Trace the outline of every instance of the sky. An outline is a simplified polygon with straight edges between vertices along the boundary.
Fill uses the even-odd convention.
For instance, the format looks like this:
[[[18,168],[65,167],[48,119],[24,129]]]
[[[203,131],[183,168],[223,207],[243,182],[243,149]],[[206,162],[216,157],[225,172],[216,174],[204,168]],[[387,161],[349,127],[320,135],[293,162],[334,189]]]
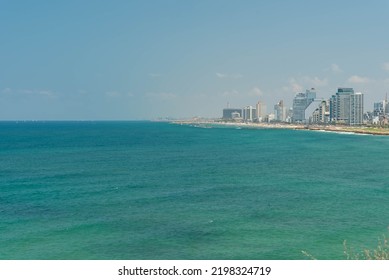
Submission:
[[[295,93],[314,87],[318,97],[329,98],[340,87],[353,87],[355,91],[364,93],[365,110],[372,110],[373,102],[382,101],[389,90],[389,1],[296,0],[292,1],[270,0],[188,0],[184,1],[114,0],[69,0],[65,1],[47,0],[0,0],[0,120],[142,120],[163,117],[182,118],[195,117],[220,117],[228,102],[231,107],[255,106],[258,101],[266,102],[269,114],[275,103],[282,99],[290,107]]]

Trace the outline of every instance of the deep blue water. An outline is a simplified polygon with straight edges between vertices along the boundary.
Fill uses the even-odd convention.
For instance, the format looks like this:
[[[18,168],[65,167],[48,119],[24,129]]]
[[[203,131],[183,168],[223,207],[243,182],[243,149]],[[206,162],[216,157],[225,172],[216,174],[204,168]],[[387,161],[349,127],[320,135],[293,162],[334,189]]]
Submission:
[[[389,222],[389,137],[352,135],[318,132],[268,129],[202,128],[164,123],[142,122],[1,122],[0,127],[0,259],[304,259],[303,249],[319,259],[343,259],[343,240],[355,248],[374,247],[378,238],[387,233]]]

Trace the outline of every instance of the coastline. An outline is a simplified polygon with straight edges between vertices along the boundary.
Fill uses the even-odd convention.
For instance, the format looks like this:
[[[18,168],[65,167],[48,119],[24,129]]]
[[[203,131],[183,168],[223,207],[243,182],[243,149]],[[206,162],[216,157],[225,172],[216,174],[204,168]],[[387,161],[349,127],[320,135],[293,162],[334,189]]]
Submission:
[[[331,125],[307,125],[299,124],[277,123],[247,123],[225,122],[212,121],[200,120],[181,120],[179,121],[172,121],[171,123],[179,124],[184,125],[192,125],[201,127],[214,126],[214,125],[221,126],[227,126],[241,128],[247,128],[270,129],[279,129],[302,130],[306,130],[326,132],[343,133],[357,134],[368,135],[372,135],[389,136],[389,129],[380,127],[355,127],[351,126]]]

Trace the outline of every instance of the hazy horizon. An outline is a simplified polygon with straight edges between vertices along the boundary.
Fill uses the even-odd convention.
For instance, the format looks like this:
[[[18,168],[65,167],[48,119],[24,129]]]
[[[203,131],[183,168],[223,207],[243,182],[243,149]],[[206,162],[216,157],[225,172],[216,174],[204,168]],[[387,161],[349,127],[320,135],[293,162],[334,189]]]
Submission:
[[[389,6],[388,1],[292,1],[179,1],[54,1],[39,0],[35,1],[2,1],[0,12],[0,33],[3,39],[0,45],[0,120],[148,120],[160,117],[189,118],[194,116],[209,117],[221,117],[222,109],[229,103],[231,107],[254,106],[258,100],[266,102],[268,113],[281,98],[289,108],[295,93],[314,87],[318,97],[329,98],[340,87],[353,87],[355,91],[364,93],[365,111],[372,110],[373,102],[383,100],[389,88],[389,39],[386,35],[386,22]]]

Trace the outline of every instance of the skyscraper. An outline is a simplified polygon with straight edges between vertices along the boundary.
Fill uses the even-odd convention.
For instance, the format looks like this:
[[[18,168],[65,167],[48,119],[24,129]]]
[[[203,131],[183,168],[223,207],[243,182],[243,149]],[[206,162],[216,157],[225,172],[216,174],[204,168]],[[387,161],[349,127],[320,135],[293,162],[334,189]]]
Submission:
[[[385,109],[385,114],[388,115],[389,115],[389,105],[387,96],[387,92],[386,94],[385,101],[385,107],[384,105]]]
[[[351,95],[350,96],[350,114],[349,125],[359,125],[363,124],[363,94],[359,92],[356,93]]]
[[[250,122],[254,121],[256,114],[256,109],[251,106],[247,106],[243,108],[242,112],[242,116],[245,121],[249,121]]]
[[[338,88],[337,93],[331,97],[330,102],[330,118],[331,122],[343,124],[354,125],[359,125],[363,123],[363,93],[354,93],[353,88]]]
[[[311,103],[315,100],[316,96],[316,93],[314,88],[310,89],[312,90],[306,90],[306,92],[304,93],[297,93],[293,100],[293,116],[292,118],[293,122],[305,122],[306,120],[305,111]]]
[[[274,104],[275,120],[279,121],[283,121],[282,122],[286,120],[286,107],[284,105],[283,100],[280,100],[275,106]]]
[[[265,119],[266,115],[266,107],[265,103],[258,101],[258,103],[256,105],[256,119],[259,121],[263,121]]]

